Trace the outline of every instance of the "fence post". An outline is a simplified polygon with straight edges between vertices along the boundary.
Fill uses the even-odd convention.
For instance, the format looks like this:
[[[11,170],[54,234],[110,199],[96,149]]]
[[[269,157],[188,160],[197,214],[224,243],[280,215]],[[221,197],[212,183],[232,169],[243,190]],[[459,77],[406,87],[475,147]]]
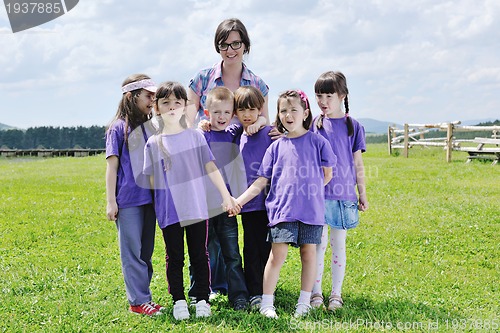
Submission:
[[[404,157],[408,158],[408,150],[409,132],[409,127],[407,123],[405,123],[404,126]]]
[[[446,162],[451,162],[452,154],[452,147],[453,129],[453,125],[452,123],[448,123],[447,125],[447,129],[446,148]]]
[[[390,156],[392,153],[392,147],[391,143],[392,139],[392,129],[390,125],[388,127],[387,139],[388,141],[388,152]]]

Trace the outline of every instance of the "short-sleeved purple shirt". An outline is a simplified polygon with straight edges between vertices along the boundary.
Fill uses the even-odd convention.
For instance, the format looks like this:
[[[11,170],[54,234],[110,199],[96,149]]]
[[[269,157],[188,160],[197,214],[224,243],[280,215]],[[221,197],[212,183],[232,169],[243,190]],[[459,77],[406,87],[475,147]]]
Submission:
[[[312,132],[318,133],[327,139],[330,143],[334,153],[337,157],[337,165],[334,169],[333,178],[325,188],[325,198],[329,200],[344,200],[357,201],[356,184],[356,174],[353,153],[359,150],[363,152],[366,150],[365,133],[363,126],[359,122],[352,118],[354,132],[353,136],[349,137],[345,118],[323,118],[323,126],[319,131],[316,126],[317,118],[316,116],[311,127]]]
[[[118,156],[119,162],[117,173],[116,196],[117,205],[119,209],[134,207],[152,203],[152,197],[151,192],[147,186],[143,186],[147,183],[147,177],[142,172],[142,167],[139,168],[135,167],[137,163],[142,164],[143,155],[143,151],[146,139],[149,134],[145,133],[143,138],[142,133],[142,126],[137,127],[134,131],[128,128],[128,137],[129,145],[125,142],[125,120],[118,119],[112,123],[106,133],[106,158],[113,156]],[[130,134],[133,132],[138,133],[137,137]],[[138,139],[131,139],[134,137]],[[134,157],[132,160],[131,155]]]
[[[297,138],[281,138],[269,146],[263,159],[258,175],[270,179],[271,185],[270,190],[265,202],[271,227],[281,222],[291,222],[298,221],[311,225],[325,225],[324,173],[322,167],[334,167],[337,160],[327,140],[314,133],[308,132]]]
[[[245,133],[242,134],[240,140],[240,151],[243,158],[248,186],[250,186],[258,177],[257,173],[260,167],[262,160],[267,149],[271,145],[272,141],[269,135],[268,135],[272,128],[271,126],[266,126],[259,131],[251,136],[249,136]],[[267,188],[246,204],[244,206],[241,211],[245,212],[265,210],[265,200],[267,193]]]
[[[198,117],[202,117],[208,92],[214,88],[220,86],[224,86],[222,79],[222,66],[222,60],[211,67],[200,71],[192,78],[189,84],[189,88],[193,90],[200,98],[200,107],[198,111]],[[262,92],[263,96],[268,96],[269,88],[267,85],[260,77],[256,75],[243,63],[243,68],[240,82],[240,86],[252,86],[257,88]]]
[[[160,229],[178,222],[207,220],[208,216],[208,211],[206,199],[206,180],[207,176],[205,165],[214,158],[203,135],[194,129],[187,129],[179,133],[171,135],[154,135],[148,139],[144,152],[144,174],[153,176],[154,184],[155,209]]]
[[[220,131],[216,131],[212,130],[208,132],[202,132],[215,158],[215,162],[224,179],[229,192],[236,198],[246,190],[247,186],[243,160],[239,150],[239,141],[241,130],[241,125],[230,125],[226,130]],[[220,215],[223,211],[221,205],[222,201],[222,197],[212,182],[208,180],[207,185],[207,190],[210,195],[207,196],[207,200],[210,216]]]

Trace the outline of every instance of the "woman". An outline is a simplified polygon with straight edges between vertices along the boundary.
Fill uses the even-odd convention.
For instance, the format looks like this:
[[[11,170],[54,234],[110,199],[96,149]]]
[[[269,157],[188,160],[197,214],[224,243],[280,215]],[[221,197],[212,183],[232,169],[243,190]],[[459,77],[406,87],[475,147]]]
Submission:
[[[269,124],[268,107],[268,95],[269,89],[265,82],[258,76],[248,69],[243,60],[244,55],[250,53],[250,40],[245,26],[239,19],[231,18],[221,22],[217,28],[214,40],[214,45],[217,53],[221,55],[221,61],[211,67],[200,71],[195,76],[190,82],[188,92],[188,99],[190,104],[194,106],[187,109],[187,120],[189,124],[196,124],[203,116],[206,97],[209,91],[218,86],[225,86],[234,92],[239,86],[253,86],[259,89],[265,98],[265,104],[261,115],[266,118],[267,125]]]
[[[262,79],[247,68],[243,61],[244,55],[249,53],[251,44],[247,29],[239,19],[231,18],[221,22],[215,32],[214,44],[216,52],[221,55],[222,60],[209,68],[204,69],[197,73],[191,81],[187,90],[189,105],[186,111],[186,119],[189,126],[193,126],[201,120],[204,116],[205,103],[208,92],[217,86],[225,86],[233,92],[241,86],[253,86],[261,91],[265,101],[259,121],[259,125],[269,125],[268,106],[268,97],[269,87]],[[220,248],[219,240],[215,237],[209,237],[209,250],[211,273],[211,289],[214,296],[218,293],[226,294],[228,288],[225,274],[226,270]],[[193,281],[188,295],[192,297],[195,282]],[[276,131],[272,131],[270,135],[276,135]]]

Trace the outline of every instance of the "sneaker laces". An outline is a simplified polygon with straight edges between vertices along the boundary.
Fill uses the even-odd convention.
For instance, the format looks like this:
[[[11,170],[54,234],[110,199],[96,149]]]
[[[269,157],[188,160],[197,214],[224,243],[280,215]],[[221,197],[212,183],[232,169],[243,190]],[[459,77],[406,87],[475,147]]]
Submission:
[[[159,311],[163,311],[164,309],[164,307],[160,305],[155,303],[156,302],[151,301],[147,303],[149,303],[149,305],[150,305]]]
[[[154,314],[159,311],[149,303],[144,303],[140,305],[140,307],[143,311],[145,314],[150,315]]]

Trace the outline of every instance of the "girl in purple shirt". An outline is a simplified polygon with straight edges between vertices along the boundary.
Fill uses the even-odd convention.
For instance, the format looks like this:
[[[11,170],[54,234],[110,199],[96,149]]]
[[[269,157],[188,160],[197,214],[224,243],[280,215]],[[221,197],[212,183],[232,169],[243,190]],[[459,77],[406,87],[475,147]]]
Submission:
[[[146,121],[151,118],[151,111],[156,88],[154,82],[147,76],[143,74],[136,74],[128,77],[122,84],[122,97],[114,119],[109,126],[106,132],[106,159],[107,163],[106,176],[107,218],[111,221],[116,221],[119,243],[122,269],[130,311],[136,313],[148,315],[158,314],[162,307],[152,302],[150,284],[153,272],[152,257],[154,245],[156,222],[151,193],[149,189],[141,168],[134,168],[135,162],[142,161],[144,144],[151,132],[148,128]]]
[[[271,248],[270,244],[266,241],[269,222],[265,206],[266,191],[249,201],[241,211],[241,217],[244,233],[244,241],[243,254],[245,278],[249,295],[250,308],[259,309],[262,299],[264,270]],[[243,132],[240,138],[240,150],[244,164],[248,187],[258,178],[257,174],[266,151],[273,139],[268,135],[271,130],[271,126],[266,126],[253,135],[249,132],[250,128],[255,125],[262,114],[265,101],[261,93],[257,88],[250,86],[245,86],[237,89],[234,94],[234,111],[243,128]]]
[[[277,129],[286,135],[271,144],[266,152],[257,174],[259,178],[236,201],[243,206],[262,191],[270,181],[271,187],[265,202],[269,221],[268,241],[272,242],[271,253],[265,267],[262,302],[260,312],[266,317],[277,318],[274,302],[274,293],[282,266],[287,256],[288,245],[299,247],[302,262],[301,289],[295,312],[295,317],[301,317],[310,311],[310,298],[316,274],[316,244],[320,243],[324,222],[324,185],[328,183],[332,176],[332,168],[337,161],[328,142],[322,137],[308,131],[312,121],[308,99],[302,91],[290,90],[281,94],[278,99]]]
[[[346,256],[346,236],[347,230],[356,227],[359,222],[358,210],[363,211],[368,210],[368,204],[365,185],[363,160],[361,155],[366,149],[364,128],[354,119],[349,116],[348,91],[345,77],[342,73],[330,71],[322,74],[315,83],[316,100],[321,110],[321,114],[315,119],[311,130],[321,135],[329,141],[338,160],[333,179],[327,186],[325,190],[326,208],[325,214],[326,224],[330,226],[330,243],[332,251],[331,263],[332,281],[332,290],[329,297],[328,308],[331,312],[343,305],[341,290],[345,274]],[[324,307],[321,283],[324,267],[324,256],[328,240],[328,226],[324,227],[322,238],[322,242],[317,248],[317,275],[310,304],[314,307]]]
[[[196,303],[196,317],[206,317],[212,315],[208,302],[210,273],[207,249],[208,210],[206,196],[205,181],[208,176],[222,196],[224,210],[238,210],[215,163],[213,156],[203,135],[194,129],[187,129],[185,117],[187,98],[186,90],[181,84],[174,82],[165,82],[156,90],[155,109],[159,125],[158,133],[148,139],[144,152],[144,173],[149,176],[154,192],[155,209],[159,225],[162,231],[166,250],[166,271],[169,290],[174,302],[173,315],[176,320],[188,319],[190,315],[184,293],[183,278],[184,254],[184,233],[186,233],[187,246],[193,273],[197,282],[195,291]]]

